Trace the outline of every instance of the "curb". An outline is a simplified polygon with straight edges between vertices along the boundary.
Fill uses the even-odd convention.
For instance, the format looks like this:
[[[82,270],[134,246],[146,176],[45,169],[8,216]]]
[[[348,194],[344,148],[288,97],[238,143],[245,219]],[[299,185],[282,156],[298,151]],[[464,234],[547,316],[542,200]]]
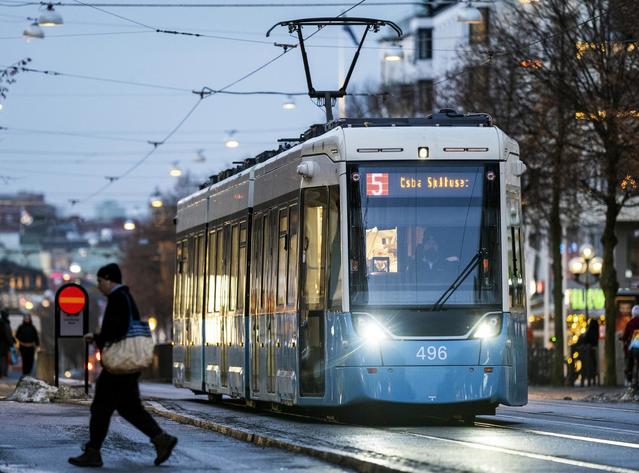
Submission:
[[[407,469],[389,467],[370,459],[363,459],[354,455],[341,452],[334,450],[304,445],[291,441],[270,437],[245,430],[214,422],[203,420],[191,415],[173,412],[154,401],[147,401],[146,406],[149,411],[155,414],[177,422],[216,432],[233,438],[264,447],[278,448],[320,459],[330,463],[364,473],[386,473],[415,471]]]

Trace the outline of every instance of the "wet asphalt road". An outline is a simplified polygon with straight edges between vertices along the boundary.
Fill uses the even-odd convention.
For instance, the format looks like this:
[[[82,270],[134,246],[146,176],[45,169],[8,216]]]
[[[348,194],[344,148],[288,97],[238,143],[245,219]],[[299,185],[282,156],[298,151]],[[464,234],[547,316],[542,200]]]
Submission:
[[[455,473],[460,472],[542,472],[546,473],[565,472],[604,471],[618,473],[639,473],[639,405],[635,403],[598,403],[579,401],[533,400],[524,408],[500,407],[496,416],[479,416],[475,426],[469,427],[459,423],[416,419],[401,422],[397,425],[363,425],[327,423],[316,420],[285,415],[254,412],[245,408],[212,405],[203,401],[182,401],[158,400],[166,409],[192,415],[218,423],[241,428],[295,444],[311,445],[318,449],[336,451],[400,471]]]
[[[182,425],[161,418],[157,418],[162,427],[179,438],[179,443],[170,459],[159,467],[154,466],[155,450],[146,437],[118,416],[113,417],[108,438],[102,450],[104,467],[100,469],[80,469],[67,464],[67,457],[80,454],[80,446],[87,440],[89,411],[87,406],[59,404],[31,404],[0,401],[0,473],[85,472],[89,471],[122,472],[224,472],[303,472],[316,471],[324,473],[348,471],[319,460],[279,449],[261,447],[199,428]]]
[[[355,419],[349,425],[312,418],[264,412],[228,404],[211,404],[187,391],[168,387],[142,385],[142,391],[150,403],[168,412],[254,433],[292,445],[309,446],[318,451],[336,454],[395,471],[451,473],[466,472],[541,472],[545,473],[599,471],[618,473],[639,473],[639,403],[599,403],[565,400],[532,400],[523,408],[500,407],[496,416],[483,416],[471,427],[453,422],[440,422],[408,416],[404,421],[361,425]],[[156,416],[163,427],[181,439],[172,458],[159,469],[153,466],[154,450],[144,436],[118,417],[114,417],[110,434],[103,451],[106,471],[311,471],[326,472],[347,470],[313,458],[275,448],[264,448],[210,431],[176,423]],[[56,404],[21,404],[2,401],[0,405],[0,472],[57,472],[76,471],[65,462],[68,456],[77,454],[88,433],[88,406]],[[378,412],[383,419],[388,412]]]

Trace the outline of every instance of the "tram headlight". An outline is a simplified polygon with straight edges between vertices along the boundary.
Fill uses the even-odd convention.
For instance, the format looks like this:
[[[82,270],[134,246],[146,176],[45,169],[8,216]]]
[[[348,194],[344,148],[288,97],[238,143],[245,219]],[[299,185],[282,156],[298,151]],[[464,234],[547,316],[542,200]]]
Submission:
[[[382,325],[372,317],[364,314],[353,315],[353,322],[355,331],[366,343],[377,344],[383,340],[388,338],[388,334]]]
[[[473,338],[489,338],[497,336],[501,331],[502,322],[502,318],[500,314],[494,314],[496,315],[491,315],[481,320],[474,332]]]

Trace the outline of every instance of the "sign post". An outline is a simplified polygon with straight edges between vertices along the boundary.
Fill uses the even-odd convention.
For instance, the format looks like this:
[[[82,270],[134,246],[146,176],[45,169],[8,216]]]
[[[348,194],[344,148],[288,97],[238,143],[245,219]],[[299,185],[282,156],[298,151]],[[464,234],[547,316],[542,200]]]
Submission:
[[[56,388],[59,386],[59,338],[75,338],[82,337],[88,332],[89,318],[89,299],[86,290],[80,285],[73,283],[69,283],[60,287],[56,293],[55,300],[55,374],[54,379]],[[88,343],[85,342],[84,363],[84,378],[85,394],[88,394]]]

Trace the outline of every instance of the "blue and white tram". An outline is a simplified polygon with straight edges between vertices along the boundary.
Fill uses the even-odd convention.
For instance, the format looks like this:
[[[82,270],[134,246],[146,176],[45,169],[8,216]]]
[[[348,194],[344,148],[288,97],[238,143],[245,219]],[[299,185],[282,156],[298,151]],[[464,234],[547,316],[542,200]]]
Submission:
[[[177,268],[175,282],[173,384],[217,397],[227,396],[298,406],[334,407],[372,403],[447,408],[470,415],[494,413],[496,405],[523,406],[527,401],[526,321],[519,176],[525,171],[516,143],[491,123],[487,114],[462,115],[446,110],[425,119],[340,120],[310,129],[299,144],[278,152],[265,152],[236,170],[222,172],[198,192],[179,201],[177,219]]]

